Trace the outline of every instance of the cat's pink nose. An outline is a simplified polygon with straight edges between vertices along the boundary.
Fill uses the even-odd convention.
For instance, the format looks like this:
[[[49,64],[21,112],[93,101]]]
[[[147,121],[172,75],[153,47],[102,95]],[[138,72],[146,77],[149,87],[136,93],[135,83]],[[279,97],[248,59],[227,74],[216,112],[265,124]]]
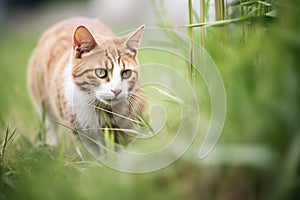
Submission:
[[[117,96],[123,91],[120,89],[113,89],[115,90],[110,90]]]

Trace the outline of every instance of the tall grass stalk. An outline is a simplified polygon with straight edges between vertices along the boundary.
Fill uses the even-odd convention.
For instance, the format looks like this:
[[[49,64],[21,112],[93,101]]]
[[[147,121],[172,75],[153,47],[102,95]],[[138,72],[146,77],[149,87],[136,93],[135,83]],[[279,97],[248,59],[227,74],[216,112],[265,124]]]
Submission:
[[[42,100],[42,113],[40,125],[40,129],[38,133],[36,138],[37,142],[38,145],[42,145],[42,146],[46,145],[47,141],[47,134],[46,136],[48,129],[47,131],[46,116],[46,107],[45,100]]]
[[[217,21],[221,20],[220,13],[219,14],[220,7],[219,2],[221,1],[219,0],[215,0],[215,21]]]
[[[196,78],[196,71],[193,65],[194,59],[194,31],[193,29],[188,27],[188,34],[190,42],[189,41],[190,57],[189,68],[190,74],[190,78],[193,86],[195,86]],[[188,0],[188,18],[189,24],[193,24],[193,9],[192,0]]]
[[[10,126],[9,128],[8,126],[5,131],[5,135],[4,140],[2,145],[1,158],[1,162],[3,165],[5,153],[6,152],[6,148],[8,144],[12,138],[15,134],[17,129],[15,128],[11,130]]]
[[[209,6],[206,6],[205,1],[206,0],[200,0],[200,23],[204,23],[205,21],[207,11],[207,7]],[[199,42],[202,47],[204,48],[205,44],[205,29],[203,28],[201,28],[200,33],[200,42]]]

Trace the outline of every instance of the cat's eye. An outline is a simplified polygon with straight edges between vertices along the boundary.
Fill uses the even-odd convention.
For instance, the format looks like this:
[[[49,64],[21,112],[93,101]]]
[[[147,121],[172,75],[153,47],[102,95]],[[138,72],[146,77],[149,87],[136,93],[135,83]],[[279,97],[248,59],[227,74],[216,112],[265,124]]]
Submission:
[[[96,76],[100,78],[106,78],[108,74],[106,69],[99,68],[98,67],[95,71]]]
[[[125,69],[127,70],[123,70],[121,73],[121,77],[124,79],[127,79],[131,76],[132,72],[133,71],[129,69]]]

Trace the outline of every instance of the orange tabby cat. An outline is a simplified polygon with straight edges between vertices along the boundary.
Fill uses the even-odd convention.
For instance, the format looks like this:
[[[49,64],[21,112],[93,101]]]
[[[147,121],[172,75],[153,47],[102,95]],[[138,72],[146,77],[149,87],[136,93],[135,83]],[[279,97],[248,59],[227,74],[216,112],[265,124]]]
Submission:
[[[139,80],[139,65],[137,59],[137,55],[138,45],[145,26],[142,26],[132,33],[126,36],[120,37],[114,37],[111,30],[98,20],[85,18],[72,18],[61,22],[48,29],[41,38],[30,60],[28,72],[28,86],[35,104],[39,112],[42,112],[42,106],[44,102],[47,120],[47,124],[50,130],[51,134],[47,141],[53,145],[57,144],[56,128],[57,122],[65,124],[78,132],[87,132],[89,137],[103,143],[103,135],[101,130],[105,127],[128,129],[132,127],[132,121],[128,118],[136,118],[136,113],[142,113],[144,106],[143,101],[141,97],[142,93]]]

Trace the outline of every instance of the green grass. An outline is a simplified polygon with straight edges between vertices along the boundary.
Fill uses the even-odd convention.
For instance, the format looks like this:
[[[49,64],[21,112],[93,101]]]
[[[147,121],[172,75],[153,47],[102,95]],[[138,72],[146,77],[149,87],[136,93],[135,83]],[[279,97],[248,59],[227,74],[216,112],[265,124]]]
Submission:
[[[142,174],[129,174],[116,171],[94,160],[81,145],[82,158],[76,153],[75,145],[76,141],[65,128],[61,133],[59,147],[54,149],[42,144],[38,135],[42,128],[42,121],[37,115],[30,101],[26,87],[26,66],[39,34],[29,35],[12,32],[1,33],[0,58],[0,135],[1,148],[0,179],[0,199],[151,199],[295,199],[299,199],[299,151],[299,87],[300,83],[299,58],[300,53],[298,4],[290,1],[281,1],[275,5],[278,12],[278,18],[270,22],[233,23],[229,25],[222,24],[224,29],[216,29],[212,27],[194,27],[195,39],[203,44],[217,65],[224,81],[227,95],[227,115],[223,133],[213,152],[205,159],[199,160],[197,156],[210,116],[210,101],[207,87],[199,74],[195,74],[196,87],[202,118],[198,135],[192,146],[184,156],[168,167],[154,172]],[[170,66],[189,80],[190,73],[188,64],[177,56],[159,51],[144,50],[139,54],[141,63],[155,62]],[[149,94],[156,100],[162,93],[168,101],[164,101],[170,117],[169,130],[176,129],[177,121],[171,117],[178,112],[175,107],[179,102],[170,101],[164,91],[149,87]],[[170,137],[162,135],[151,140],[149,149],[154,149],[163,145]],[[171,41],[182,46],[182,41],[174,35],[168,35]],[[166,22],[160,21],[161,25],[171,27],[167,19],[167,13],[162,13]],[[159,71],[150,75],[155,78],[164,73]],[[175,87],[180,88],[180,84],[173,80]],[[198,22],[205,23],[202,14]],[[147,140],[140,140],[141,145],[147,144]],[[197,13],[194,7],[194,18]],[[201,0],[202,6],[206,2]],[[207,12],[206,8],[200,11]],[[227,34],[219,34],[223,31]]]

